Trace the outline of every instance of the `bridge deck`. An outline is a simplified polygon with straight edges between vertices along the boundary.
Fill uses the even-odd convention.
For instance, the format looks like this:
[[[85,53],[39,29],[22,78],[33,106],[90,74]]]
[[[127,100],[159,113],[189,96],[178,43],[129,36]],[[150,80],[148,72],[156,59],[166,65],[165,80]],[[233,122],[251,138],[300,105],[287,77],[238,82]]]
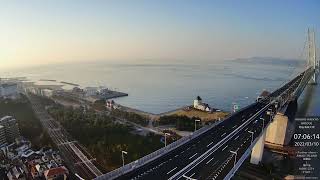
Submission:
[[[269,123],[271,119],[266,112],[271,110],[273,112],[277,111],[273,103],[269,103],[276,98],[283,105],[289,100],[291,96],[301,84],[303,78],[308,69],[289,82],[275,91],[271,93],[269,97],[261,101],[252,104],[242,109],[219,124],[206,131],[199,136],[194,138],[180,146],[147,163],[137,168],[133,162],[129,165],[132,169],[121,172],[121,168],[116,172],[112,172],[97,178],[98,179],[158,179],[186,179],[182,176],[193,178],[200,179],[212,178],[217,179],[222,179],[234,168],[235,158],[237,162],[250,146],[252,140],[258,138],[264,130],[265,125]],[[237,152],[237,157],[232,153],[229,151]],[[253,132],[253,138],[249,131]]]

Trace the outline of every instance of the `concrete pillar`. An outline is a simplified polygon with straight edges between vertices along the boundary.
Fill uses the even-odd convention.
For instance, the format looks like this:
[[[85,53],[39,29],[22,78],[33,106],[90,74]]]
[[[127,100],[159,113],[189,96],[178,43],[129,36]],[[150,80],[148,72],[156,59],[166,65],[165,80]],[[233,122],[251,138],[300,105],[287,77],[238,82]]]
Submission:
[[[266,136],[266,132],[265,130],[259,139],[254,146],[252,150],[250,162],[252,164],[256,164],[256,165],[260,163],[262,159],[264,148],[265,140]]]
[[[273,122],[271,123],[267,129],[266,140],[267,143],[283,146],[283,145],[287,145],[289,142],[291,137],[294,130],[294,126],[293,124],[289,122],[288,117],[280,113],[277,113],[274,118]]]

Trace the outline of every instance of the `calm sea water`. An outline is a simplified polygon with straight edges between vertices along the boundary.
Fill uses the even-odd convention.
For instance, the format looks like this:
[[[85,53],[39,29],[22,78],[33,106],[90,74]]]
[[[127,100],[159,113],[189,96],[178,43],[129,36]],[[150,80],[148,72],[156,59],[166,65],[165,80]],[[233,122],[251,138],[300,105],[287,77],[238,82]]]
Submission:
[[[25,76],[32,80],[47,79],[54,79],[58,81],[64,81],[76,83],[82,86],[105,86],[110,88],[128,93],[129,97],[117,98],[115,101],[121,104],[152,113],[159,113],[169,111],[183,106],[192,104],[194,98],[199,95],[207,103],[214,107],[222,109],[227,111],[231,110],[233,102],[237,103],[242,107],[253,102],[258,95],[265,89],[272,91],[301,71],[301,67],[294,64],[286,63],[268,63],[257,61],[226,61],[227,62],[205,63],[200,64],[196,62],[190,63],[143,63],[139,64],[135,63],[110,63],[102,62],[52,65],[34,68],[23,69],[7,72],[4,71],[0,72],[1,77]],[[320,95],[320,89],[318,86],[308,87],[300,101],[303,106],[300,113],[312,114],[316,113],[320,114],[319,110],[320,98],[316,98],[316,94]]]

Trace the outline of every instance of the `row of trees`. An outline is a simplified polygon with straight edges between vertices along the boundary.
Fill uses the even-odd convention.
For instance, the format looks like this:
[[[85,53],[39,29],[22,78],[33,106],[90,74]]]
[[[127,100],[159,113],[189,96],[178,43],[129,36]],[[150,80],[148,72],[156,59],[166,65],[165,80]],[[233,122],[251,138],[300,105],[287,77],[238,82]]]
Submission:
[[[47,133],[43,130],[40,122],[33,112],[31,105],[28,100],[25,96],[21,94],[21,98],[16,100],[4,99],[0,99],[0,118],[4,116],[9,115],[14,117],[17,119],[20,132],[21,135],[31,141],[33,148],[38,149],[45,146],[50,146],[52,148],[53,144],[50,138]]]
[[[136,113],[132,112],[123,111],[118,109],[115,109],[111,111],[110,115],[121,118],[125,119],[129,121],[131,121],[135,123],[139,124],[143,126],[147,126],[149,121],[146,116],[143,116]]]
[[[122,165],[121,152],[123,150],[128,152],[125,158],[126,163],[133,161],[150,153],[162,147],[159,136],[151,135],[145,137],[129,133],[134,130],[129,126],[115,123],[115,117],[106,115],[103,113],[97,113],[91,110],[84,113],[81,109],[66,108],[61,106],[54,106],[49,109],[49,113],[65,127],[65,128],[73,137],[81,142],[97,160],[98,162],[108,170],[112,170],[121,166]]]

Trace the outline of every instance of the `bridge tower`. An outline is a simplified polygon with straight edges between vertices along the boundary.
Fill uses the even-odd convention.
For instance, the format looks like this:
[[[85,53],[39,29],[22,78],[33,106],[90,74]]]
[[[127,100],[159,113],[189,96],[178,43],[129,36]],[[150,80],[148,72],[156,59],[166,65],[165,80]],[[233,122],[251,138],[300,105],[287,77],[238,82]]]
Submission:
[[[313,30],[308,29],[308,36],[307,40],[308,40],[307,44],[308,48],[307,61],[307,66],[310,67],[310,66],[313,67],[314,73],[312,77],[311,82],[313,84],[317,84],[317,78],[316,78],[319,71],[319,60],[317,60],[316,53],[315,33]]]

